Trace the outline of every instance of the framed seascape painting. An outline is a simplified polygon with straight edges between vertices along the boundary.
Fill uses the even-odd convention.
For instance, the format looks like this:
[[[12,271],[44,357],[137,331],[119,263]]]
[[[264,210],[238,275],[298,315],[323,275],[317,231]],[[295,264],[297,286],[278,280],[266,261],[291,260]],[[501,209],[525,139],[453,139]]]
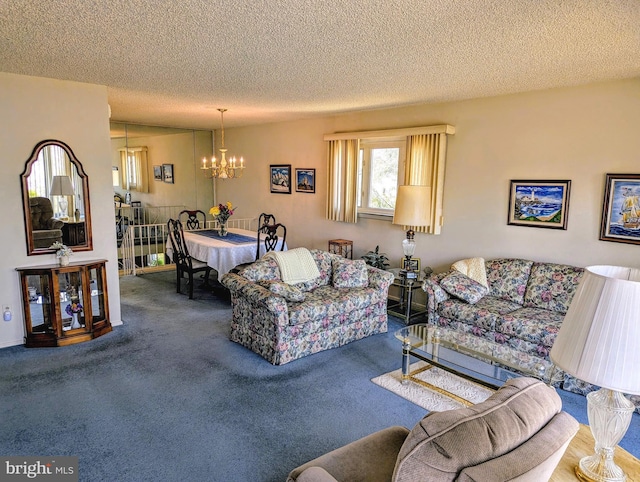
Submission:
[[[274,193],[291,194],[291,165],[270,165],[270,192]]]
[[[174,183],[173,164],[163,164],[162,167],[163,177],[163,181],[166,183]]]
[[[607,174],[606,178],[600,236],[599,240],[636,244],[640,244],[640,174]]]
[[[295,169],[296,183],[296,192],[315,193],[315,169]]]
[[[153,166],[154,180],[162,181],[163,179],[162,168],[163,167],[159,165],[155,165]]]
[[[568,214],[570,189],[571,181],[567,180],[556,180],[552,181],[540,180],[512,180],[510,188],[508,224],[515,225],[566,230]]]

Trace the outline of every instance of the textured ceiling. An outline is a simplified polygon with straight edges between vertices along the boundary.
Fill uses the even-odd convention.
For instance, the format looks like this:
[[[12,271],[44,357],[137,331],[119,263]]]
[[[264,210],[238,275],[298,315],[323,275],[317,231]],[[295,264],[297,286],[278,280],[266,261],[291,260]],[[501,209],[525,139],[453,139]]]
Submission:
[[[225,127],[295,119],[336,113],[422,103],[449,101],[640,76],[640,0],[165,0],[0,0],[0,71],[106,85],[113,119],[148,124],[211,129],[219,126],[218,107],[226,107]]]

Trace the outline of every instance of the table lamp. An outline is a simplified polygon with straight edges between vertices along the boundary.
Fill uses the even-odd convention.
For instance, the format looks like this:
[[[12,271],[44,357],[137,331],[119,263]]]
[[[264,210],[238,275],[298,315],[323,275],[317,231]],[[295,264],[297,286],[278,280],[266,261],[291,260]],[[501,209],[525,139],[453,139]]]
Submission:
[[[415,252],[416,243],[414,239],[415,233],[412,227],[425,226],[429,225],[431,199],[431,188],[427,186],[411,185],[404,185],[398,187],[393,220],[393,224],[408,226],[409,228],[406,233],[406,239],[403,240],[403,252],[405,256],[405,265],[400,274],[408,279],[417,277],[417,272],[411,268],[411,259]]]
[[[51,196],[60,196],[60,200],[58,202],[61,212],[61,217],[68,217],[67,211],[68,203],[66,196],[74,196],[74,191],[69,176],[63,175],[57,175],[52,177],[50,193]]]
[[[635,407],[622,393],[640,395],[640,296],[640,269],[611,266],[592,266],[586,268],[580,284],[573,298],[550,353],[551,360],[567,373],[581,380],[602,387],[597,391],[587,394],[587,407],[589,424],[595,440],[595,454],[581,459],[575,470],[577,477],[582,481],[619,482],[626,480],[626,474],[614,463],[614,449],[628,429]]]

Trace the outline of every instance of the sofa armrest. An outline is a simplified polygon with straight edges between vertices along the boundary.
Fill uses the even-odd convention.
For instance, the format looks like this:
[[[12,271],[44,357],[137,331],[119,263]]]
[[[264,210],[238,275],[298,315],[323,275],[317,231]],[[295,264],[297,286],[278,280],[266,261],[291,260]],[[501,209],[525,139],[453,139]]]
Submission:
[[[426,305],[427,311],[426,316],[429,324],[436,324],[439,317],[437,313],[438,304],[450,298],[447,292],[442,289],[439,284],[440,280],[441,280],[452,271],[448,271],[440,274],[434,274],[424,279],[422,288],[427,295],[427,300]]]
[[[368,272],[368,277],[369,287],[376,288],[382,291],[387,292],[390,286],[394,282],[394,277],[393,273],[370,266],[367,266]]]
[[[397,456],[409,432],[405,427],[393,426],[369,435],[321,456],[293,470],[287,478],[287,482],[297,482],[301,474],[311,467],[320,467],[338,481],[343,482],[378,482],[391,480],[395,466]],[[316,479],[321,482],[326,479]]]
[[[282,296],[277,295],[255,282],[250,281],[240,275],[233,273],[227,273],[222,276],[220,281],[222,285],[229,289],[233,296],[245,298],[249,303],[256,305],[260,308],[265,309],[278,317],[278,319],[283,316],[286,318],[281,321],[286,325],[288,322],[288,309],[286,301]]]

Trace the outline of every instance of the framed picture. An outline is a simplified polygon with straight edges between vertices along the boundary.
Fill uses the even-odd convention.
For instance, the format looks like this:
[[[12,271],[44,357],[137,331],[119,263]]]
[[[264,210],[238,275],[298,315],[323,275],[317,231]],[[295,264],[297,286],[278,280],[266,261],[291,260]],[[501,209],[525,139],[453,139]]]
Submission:
[[[291,165],[270,165],[270,192],[274,193],[291,194]]]
[[[405,270],[412,271],[420,271],[420,258],[411,257],[408,263],[406,257],[403,257],[401,261],[401,268]]]
[[[163,164],[162,167],[162,171],[163,181],[166,183],[174,183],[173,164]]]
[[[296,183],[296,192],[315,193],[315,169],[295,169]]]
[[[634,244],[640,244],[640,174],[607,174],[606,177],[601,225],[600,240]]]
[[[555,180],[551,181],[541,180],[511,180],[509,202],[508,224],[532,227],[560,229],[566,230],[568,217],[569,199],[571,180]]]
[[[163,179],[162,166],[158,165],[154,165],[153,168],[154,180],[162,181]]]

